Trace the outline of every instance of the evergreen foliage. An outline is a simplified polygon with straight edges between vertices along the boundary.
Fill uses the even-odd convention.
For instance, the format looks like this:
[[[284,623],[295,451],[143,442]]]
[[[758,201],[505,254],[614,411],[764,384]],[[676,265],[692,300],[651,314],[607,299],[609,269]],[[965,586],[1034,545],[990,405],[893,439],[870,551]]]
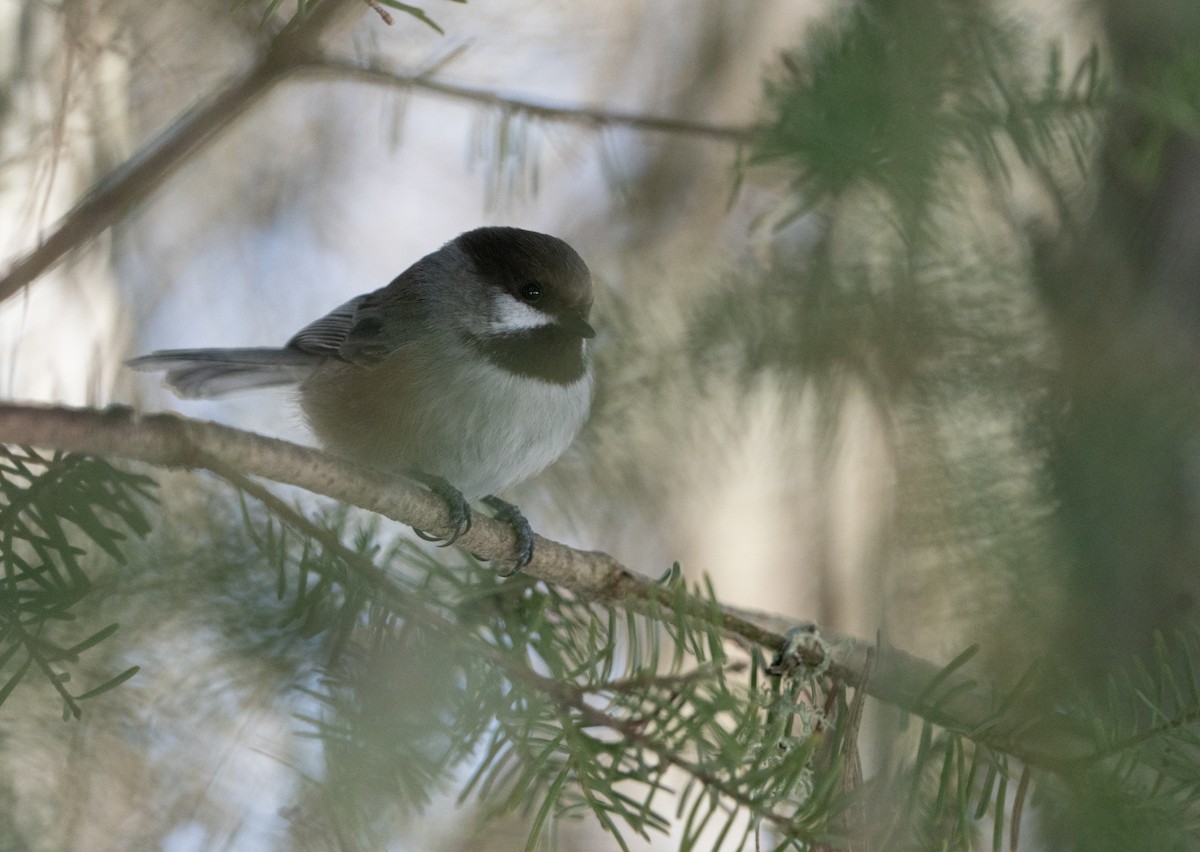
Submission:
[[[647,837],[683,821],[682,846],[692,849],[711,825],[720,824],[720,834],[743,838],[762,824],[798,846],[824,835],[841,766],[831,760],[821,776],[813,772],[817,713],[799,698],[801,688],[816,688],[815,673],[782,683],[764,677],[759,660],[733,662],[713,617],[697,620],[683,601],[693,593],[676,581],[677,608],[648,617],[594,605],[524,577],[503,579],[475,562],[453,565],[431,559],[408,540],[398,540],[374,557],[378,565],[403,566],[385,602],[347,594],[326,578],[362,576],[373,569],[362,564],[378,531],[328,529],[320,537],[328,547],[315,553],[310,539],[294,540],[269,517],[254,538],[295,591],[294,617],[324,610],[330,634],[349,639],[319,691],[312,692],[322,711],[304,719],[323,744],[331,789],[343,807],[336,815],[343,829],[368,838],[381,810],[426,806],[432,791],[450,786],[455,770],[470,769],[459,799],[479,798],[485,819],[516,811],[531,821],[531,845],[553,834],[557,821],[590,813],[622,845],[625,830]],[[657,795],[678,785],[682,793],[675,815],[662,810],[671,800]],[[313,527],[288,509],[280,520],[311,532]],[[332,607],[315,603],[317,595],[344,601]],[[342,537],[358,541],[357,552],[339,546]],[[353,638],[338,629],[352,623]],[[742,670],[753,668],[748,685]]]
[[[153,498],[152,479],[120,470],[99,458],[61,453],[45,456],[32,449],[0,446],[0,567],[4,571],[0,592],[0,704],[33,670],[49,683],[62,698],[64,718],[81,716],[80,702],[107,692],[136,674],[136,666],[76,695],[66,685],[72,679],[67,665],[77,663],[81,654],[116,633],[116,623],[67,644],[62,643],[63,625],[74,620],[74,610],[92,589],[85,566],[90,555],[81,545],[92,544],[112,559],[123,560],[122,545],[128,532],[144,536],[150,528],[140,504]]]
[[[1033,765],[1021,761],[1025,733],[1045,721],[1029,700],[1037,667],[1011,692],[998,696],[988,721],[967,731],[944,712],[977,648],[969,649],[918,692],[916,727],[909,715],[883,712],[873,732],[886,747],[875,771],[864,779],[858,749],[866,693],[818,669],[765,663],[758,651],[740,652],[717,627],[715,599],[668,573],[676,605],[647,615],[592,604],[528,578],[503,579],[476,561],[435,560],[408,539],[386,540],[380,528],[340,509],[313,519],[274,498],[257,508],[243,498],[243,521],[261,560],[249,569],[276,573],[279,617],[296,627],[296,637],[319,636],[327,657],[321,681],[298,689],[311,700],[297,718],[297,734],[320,742],[327,816],[347,848],[374,848],[403,814],[421,811],[440,790],[480,804],[480,824],[513,813],[529,821],[529,848],[552,844],[565,820],[596,819],[623,849],[626,836],[676,831],[681,848],[750,848],[971,848],[983,838],[997,849],[1018,832],[1030,788],[1041,812],[1060,816],[1046,826],[1059,848],[1150,848],[1132,841],[1153,837],[1158,849],[1189,848],[1200,836],[1198,816],[1200,681],[1194,666],[1200,639],[1195,633],[1160,640],[1153,668],[1135,666],[1111,679],[1106,696],[1053,711],[1068,718],[1063,730],[1085,745]],[[68,648],[48,642],[42,628],[78,603],[88,585],[77,549],[62,531],[69,523],[111,555],[122,535],[113,522],[144,535],[148,522],[137,504],[150,496],[150,480],[91,458],[8,450],[6,540],[26,542],[4,550],[8,575],[24,583],[23,620],[7,634],[8,695],[38,656],[58,664],[112,635],[107,628]],[[70,704],[115,687],[137,670],[131,669],[80,696],[63,697]],[[369,581],[381,567],[396,581],[383,589]],[[688,600],[707,601],[714,617],[704,618]],[[21,547],[38,554],[39,572]],[[18,650],[28,659],[12,668]]]

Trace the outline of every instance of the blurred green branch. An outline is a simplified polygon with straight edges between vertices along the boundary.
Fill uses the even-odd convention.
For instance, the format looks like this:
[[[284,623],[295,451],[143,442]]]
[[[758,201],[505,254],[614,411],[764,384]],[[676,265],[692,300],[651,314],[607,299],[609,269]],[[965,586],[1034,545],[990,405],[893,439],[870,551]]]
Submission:
[[[64,716],[81,717],[80,702],[108,691],[131,677],[139,667],[134,666],[87,691],[76,695],[66,687],[71,675],[64,666],[78,663],[82,653],[115,633],[117,624],[110,624],[67,646],[54,640],[54,628],[75,619],[72,610],[93,588],[82,563],[84,552],[79,546],[81,536],[115,559],[122,560],[123,529],[143,537],[151,528],[139,504],[153,499],[150,478],[118,470],[99,457],[58,453],[46,458],[27,448],[0,448],[0,625],[0,672],[23,652],[25,657],[0,684],[0,704],[7,698],[35,665],[63,700]]]
[[[494,666],[511,680],[547,697],[558,709],[557,713],[575,715],[583,727],[605,728],[618,734],[631,746],[654,754],[660,760],[653,779],[647,783],[651,793],[663,788],[660,775],[672,766],[686,773],[708,789],[740,807],[750,808],[787,837],[807,839],[811,828],[759,800],[746,789],[745,777],[727,776],[700,760],[686,757],[686,743],[675,742],[653,730],[647,718],[620,711],[604,710],[590,702],[605,695],[619,697],[617,704],[643,702],[648,694],[663,693],[673,696],[690,693],[721,674],[721,669],[738,670],[736,665],[707,664],[686,673],[661,675],[648,671],[637,676],[580,684],[571,680],[548,677],[533,670],[526,660],[514,660],[511,654],[481,639],[475,632],[423,605],[418,595],[396,582],[396,578],[369,558],[346,547],[339,538],[294,509],[265,488],[234,470],[215,464],[216,472],[236,487],[261,502],[270,512],[301,534],[318,541],[378,594],[382,594],[405,620],[435,632],[442,639],[460,646],[462,654]],[[799,771],[803,771],[809,755],[801,750],[791,756]],[[748,701],[745,711],[757,715],[757,708]],[[477,776],[490,768],[487,761],[475,771]],[[810,809],[828,803],[816,801],[807,803]]]

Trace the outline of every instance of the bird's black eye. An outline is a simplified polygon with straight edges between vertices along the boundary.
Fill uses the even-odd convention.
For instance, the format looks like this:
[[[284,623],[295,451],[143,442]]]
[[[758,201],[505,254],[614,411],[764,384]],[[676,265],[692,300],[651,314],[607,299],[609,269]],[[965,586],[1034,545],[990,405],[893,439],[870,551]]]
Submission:
[[[542,295],[542,286],[536,282],[529,282],[521,285],[519,292],[521,298],[527,302],[532,303],[539,301]]]

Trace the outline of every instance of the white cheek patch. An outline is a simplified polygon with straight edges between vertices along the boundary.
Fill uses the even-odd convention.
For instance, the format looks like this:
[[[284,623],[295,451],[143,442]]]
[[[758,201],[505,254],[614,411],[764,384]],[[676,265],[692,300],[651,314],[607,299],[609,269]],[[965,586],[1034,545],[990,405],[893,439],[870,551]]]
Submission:
[[[496,304],[494,317],[489,323],[489,331],[498,334],[523,331],[544,327],[554,322],[552,317],[504,293]]]

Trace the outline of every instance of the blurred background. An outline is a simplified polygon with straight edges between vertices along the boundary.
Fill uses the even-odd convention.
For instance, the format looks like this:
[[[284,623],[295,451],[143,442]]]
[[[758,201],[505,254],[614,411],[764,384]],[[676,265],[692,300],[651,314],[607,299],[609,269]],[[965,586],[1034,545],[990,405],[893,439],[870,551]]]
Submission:
[[[975,641],[996,683],[1009,683],[1042,655],[1066,684],[1095,684],[1118,659],[1149,652],[1155,631],[1195,624],[1200,544],[1196,374],[1200,342],[1200,11],[1182,0],[1008,3],[665,0],[597,3],[472,1],[423,5],[443,33],[402,12],[390,27],[364,5],[325,37],[332,57],[580,112],[559,118],[338,73],[296,75],[276,87],[112,229],[0,306],[0,397],[176,411],[306,443],[312,440],[286,392],[185,403],[121,362],[159,347],[274,345],[347,298],[374,289],[460,232],[487,223],[549,231],[575,245],[595,273],[598,392],[592,421],[566,458],[513,496],[539,532],[656,575],[678,559],[688,577],[710,576],[722,602],[816,621],[831,631],[885,641],[941,664]],[[0,715],[0,834],[29,849],[327,849],[307,820],[320,749],[294,737],[295,685],[320,676],[316,641],[270,625],[274,578],[237,574],[236,504],[204,477],[158,474],[163,486],[152,538],[123,570],[106,572],[97,618],[123,622],[119,653],[143,672],[78,724],[60,728],[50,696],[24,687]],[[249,68],[283,10],[202,0],[0,1],[0,252],[6,268],[102,177],[223,83]],[[418,818],[394,814],[392,849],[477,848],[450,794]],[[665,131],[588,116],[588,110],[685,119],[700,126]],[[607,838],[580,826],[568,848],[610,848]],[[487,848],[523,848],[526,834],[490,834]]]

